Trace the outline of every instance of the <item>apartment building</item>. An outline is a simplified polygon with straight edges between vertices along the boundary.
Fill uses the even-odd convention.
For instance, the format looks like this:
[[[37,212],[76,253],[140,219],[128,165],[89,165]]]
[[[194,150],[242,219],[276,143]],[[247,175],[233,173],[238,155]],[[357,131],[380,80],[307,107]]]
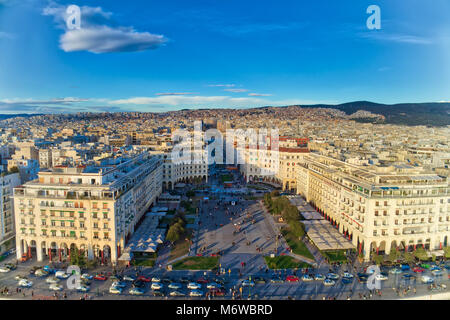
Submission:
[[[281,185],[283,190],[290,190],[295,191],[297,188],[296,166],[303,162],[303,157],[309,153],[307,145],[309,140],[304,138],[278,137],[278,141],[271,142],[268,138],[268,146],[260,149],[256,146],[248,145],[244,148],[238,146],[237,150],[243,160],[243,164],[240,165],[240,170],[247,182],[256,181],[264,181]]]
[[[93,165],[71,167],[61,166],[39,172],[39,178],[14,189],[17,259],[24,254],[36,256],[38,261],[42,261],[45,255],[51,260],[70,258],[71,253],[76,248],[90,259],[101,258],[115,263],[129,238],[133,233],[136,225],[151,205],[155,203],[162,190],[162,161],[158,158],[145,152],[137,154],[103,159]]]
[[[302,195],[311,203],[358,248],[359,253],[364,253],[365,259],[369,259],[372,252],[389,254],[391,250],[403,250],[414,251],[418,245],[430,251],[439,250],[448,245],[448,237],[450,233],[450,187],[447,178],[431,173],[427,173],[419,168],[407,165],[375,166],[357,166],[324,156],[310,154],[304,157],[304,162],[297,167],[297,192]]]
[[[2,174],[0,177],[0,253],[4,251],[8,246],[4,244],[10,241],[14,238],[15,232],[14,224],[13,203],[12,196],[13,192],[13,188],[20,185],[20,177],[18,173],[11,174]]]
[[[172,190],[177,182],[190,183],[195,181],[205,183],[208,181],[208,166],[206,156],[203,151],[191,151],[191,161],[176,163],[174,163],[171,152],[149,151],[153,154],[159,157],[163,162],[163,171],[162,176],[163,182],[162,182],[164,190]],[[198,156],[194,155],[198,152]]]

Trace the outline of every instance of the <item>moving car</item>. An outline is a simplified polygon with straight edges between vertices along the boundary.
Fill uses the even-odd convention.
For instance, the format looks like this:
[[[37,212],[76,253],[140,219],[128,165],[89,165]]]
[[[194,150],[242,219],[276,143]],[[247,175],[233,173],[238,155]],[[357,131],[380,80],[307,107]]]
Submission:
[[[252,281],[247,279],[245,280],[243,280],[241,284],[241,286],[245,287],[248,286],[252,287],[256,284]],[[211,288],[207,286],[209,290]]]
[[[143,289],[136,287],[129,289],[129,294],[134,295],[142,295],[146,292]]]
[[[102,281],[106,281],[107,279],[107,277],[105,275],[101,274],[96,274],[93,279],[96,280]]]
[[[5,266],[1,266],[0,268],[0,272],[5,273],[10,272],[11,270],[11,269]]]

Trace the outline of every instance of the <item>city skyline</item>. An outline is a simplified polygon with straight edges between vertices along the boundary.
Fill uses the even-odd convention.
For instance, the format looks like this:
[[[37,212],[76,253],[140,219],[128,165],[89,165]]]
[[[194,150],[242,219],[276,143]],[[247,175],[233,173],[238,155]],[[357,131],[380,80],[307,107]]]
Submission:
[[[117,1],[80,1],[2,0],[0,4],[0,86],[0,113],[59,113],[83,111],[130,111],[161,112],[190,108],[246,108],[303,104],[334,104],[363,100],[389,104],[405,102],[449,102],[450,66],[447,59],[450,46],[448,33],[449,23],[445,16],[447,2],[441,1],[432,7],[418,1],[410,1],[407,7],[398,1],[367,1],[330,4],[285,1],[282,6],[268,2],[229,2],[212,4],[206,1],[188,4],[178,1],[162,4],[151,1],[136,1],[135,5],[125,7]],[[67,30],[64,12],[71,3],[81,7],[81,30]],[[381,11],[381,30],[367,30],[367,6],[377,4]]]

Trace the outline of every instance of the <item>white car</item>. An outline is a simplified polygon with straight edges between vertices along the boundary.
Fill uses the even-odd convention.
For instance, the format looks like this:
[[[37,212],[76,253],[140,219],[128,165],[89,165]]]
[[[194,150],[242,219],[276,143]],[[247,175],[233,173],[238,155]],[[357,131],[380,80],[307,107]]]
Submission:
[[[377,275],[376,275],[375,279],[379,281],[384,281],[388,280],[388,279],[387,275],[381,273]]]
[[[47,276],[48,274],[48,272],[42,269],[39,269],[35,271],[34,275],[39,277],[42,276]]]
[[[11,269],[5,266],[1,266],[0,268],[0,272],[5,273],[10,272],[11,270]]]
[[[436,270],[432,270],[431,273],[435,276],[439,276],[443,275],[443,271],[439,269],[434,269]]]
[[[323,282],[324,285],[327,286],[331,286],[335,284],[335,281],[330,279],[325,279]]]
[[[434,279],[432,277],[425,275],[424,274],[421,278],[422,283],[430,284],[434,282]]]
[[[33,284],[33,282],[25,279],[23,279],[19,281],[18,286],[23,287],[28,287],[28,288],[32,286]]]
[[[63,286],[59,284],[55,283],[52,283],[49,287],[49,289],[55,291],[59,291],[63,290]]]
[[[135,277],[129,275],[125,275],[123,278],[123,281],[128,281],[132,282],[135,281]]]
[[[155,283],[157,283],[161,282],[160,278],[156,277],[152,277],[151,281]]]
[[[334,273],[328,273],[326,277],[327,278],[332,280],[336,280],[339,279],[339,275],[338,275]]]
[[[192,282],[188,284],[187,287],[189,289],[196,290],[201,288],[201,284],[195,283],[196,282]]]
[[[92,280],[93,278],[93,276],[88,274],[89,273],[85,273],[81,275],[81,279],[86,280]]]
[[[169,284],[168,287],[168,288],[178,290],[176,289],[181,289],[182,287],[183,286],[179,283],[177,283],[173,282]]]
[[[67,272],[62,271],[58,271],[56,272],[55,273],[55,277],[62,279],[66,279],[71,276],[70,275],[70,274],[65,273]]]
[[[25,279],[26,281],[27,279],[27,277],[22,275],[18,275],[13,278],[18,281]]]
[[[46,283],[53,284],[61,282],[59,281],[61,280],[55,277],[50,277],[46,279]]]
[[[353,274],[346,272],[344,272],[343,277],[346,278],[352,279],[354,277]]]
[[[117,287],[111,286],[109,290],[109,293],[114,294],[121,294],[123,289],[119,287]]]
[[[126,287],[126,283],[124,282],[118,281],[114,281],[112,284],[112,286],[121,288],[125,288]]]
[[[132,288],[129,290],[129,294],[134,295],[142,295],[144,294],[144,290],[140,288],[138,288],[134,287],[136,288]]]
[[[252,281],[248,280],[243,280],[241,284],[243,287],[248,286],[252,287],[256,284]],[[213,288],[214,288],[218,286],[219,285],[215,284],[215,287],[210,287]],[[208,289],[210,288],[209,285],[210,285],[209,283],[207,287]]]
[[[151,289],[154,290],[159,290],[163,288],[163,284],[162,284],[158,282],[153,282],[151,285]]]
[[[193,290],[188,294],[192,297],[201,297],[203,296],[203,292],[199,290]]]

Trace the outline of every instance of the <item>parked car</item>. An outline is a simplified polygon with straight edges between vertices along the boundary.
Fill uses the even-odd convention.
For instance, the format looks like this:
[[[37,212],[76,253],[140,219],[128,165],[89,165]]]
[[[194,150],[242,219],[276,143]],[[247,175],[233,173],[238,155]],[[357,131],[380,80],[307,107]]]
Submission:
[[[341,281],[343,284],[350,284],[354,281],[353,280],[352,278],[344,277],[343,277]]]
[[[339,275],[338,275],[334,273],[328,273],[326,277],[328,279],[335,280],[339,279]]]
[[[70,277],[70,274],[68,274],[64,271],[59,270],[61,271],[56,271],[55,273],[55,277],[61,279],[66,279]]]
[[[189,283],[192,281],[190,279],[186,277],[183,277],[179,279],[180,283]]]
[[[169,289],[173,289],[177,290],[182,288],[182,284],[174,282],[173,282],[169,284],[168,287]]]
[[[343,277],[346,278],[352,279],[354,277],[353,274],[352,274],[348,272],[344,272]]]
[[[413,267],[412,271],[418,273],[422,273],[426,270],[424,268],[420,267]]]
[[[135,280],[132,284],[133,287],[137,287],[141,288],[145,287],[145,282],[144,282],[140,280]]]
[[[169,284],[175,281],[171,280],[173,279],[168,278],[164,278],[160,281],[165,284]]]
[[[152,295],[156,297],[157,296],[164,296],[164,293],[161,291],[157,290],[153,290],[152,293]]]
[[[114,294],[121,294],[123,290],[123,289],[119,287],[111,286],[109,290],[109,293]]]
[[[201,277],[199,278],[198,278],[196,282],[199,283],[205,284],[209,282],[208,281],[206,278]]]
[[[112,286],[123,288],[125,288],[127,286],[126,282],[122,281],[113,281]]]
[[[6,273],[11,271],[11,269],[5,266],[1,266],[0,268],[0,272],[2,273]]]
[[[253,280],[256,284],[265,284],[266,282],[266,280],[262,277],[254,277]]]
[[[270,281],[272,283],[284,283],[284,280],[280,277],[272,277]]]
[[[85,273],[81,275],[81,279],[88,280],[92,280],[93,278],[93,276],[88,274],[89,273]]]
[[[192,297],[199,297],[203,296],[203,292],[199,290],[193,290],[188,294]]]
[[[307,274],[306,274],[302,276],[302,280],[307,282],[309,281],[313,281],[314,279],[311,275]]]
[[[187,287],[189,289],[196,290],[201,288],[201,284],[195,283],[196,282],[192,282],[188,284]]]
[[[152,277],[151,280],[151,282],[156,282],[154,283],[158,282],[161,282],[161,279],[157,277]],[[138,277],[138,280],[141,280],[143,280],[139,278],[141,277]],[[149,281],[144,281],[147,282]],[[143,278],[145,278],[144,276]]]
[[[151,285],[151,289],[154,290],[161,290],[163,288],[163,284],[158,282],[153,282]]]
[[[331,286],[335,284],[335,281],[331,279],[328,278],[324,280],[323,283],[325,286]]]
[[[176,291],[172,291],[168,294],[171,296],[176,297],[186,296],[184,295],[186,294],[180,291],[178,291],[174,290]]]
[[[82,292],[89,292],[90,288],[89,286],[82,284],[76,288],[77,291]]]
[[[32,287],[33,283],[32,281],[24,279],[23,279],[19,281],[18,284],[19,287],[25,287],[29,288]]]
[[[434,283],[434,279],[432,277],[425,275],[424,274],[421,278],[421,282],[427,284],[429,284]]]
[[[132,282],[136,280],[136,278],[130,275],[126,275],[123,277],[123,281],[128,281]]]
[[[60,279],[55,277],[49,277],[46,279],[46,283],[52,284],[59,283],[60,281]]]
[[[321,274],[315,274],[314,276],[314,280],[318,281],[322,281],[326,278]]]
[[[407,264],[402,264],[401,266],[401,270],[404,271],[409,271],[411,269],[409,265]]]
[[[286,277],[286,282],[299,282],[300,279],[298,279],[300,278],[294,275],[290,275]]]
[[[435,269],[437,270],[432,270],[431,273],[435,276],[441,276],[443,275],[443,271],[439,269]]]
[[[208,292],[210,295],[215,296],[225,296],[225,294],[226,294],[224,289],[216,288],[212,289],[211,288]]]
[[[19,281],[23,279],[27,280],[27,277],[23,275],[17,275],[13,278],[18,281]]]
[[[141,288],[136,287],[129,289],[129,294],[134,295],[142,295],[146,292]]]
[[[392,269],[389,271],[389,273],[394,274],[398,274],[402,273],[402,270],[399,268],[396,267]]]
[[[55,291],[61,291],[63,290],[63,286],[59,284],[55,283],[51,283],[53,284],[50,284],[49,289]]]
[[[377,275],[376,276],[376,280],[380,281],[384,281],[388,280],[388,277],[386,273],[381,273]]]

